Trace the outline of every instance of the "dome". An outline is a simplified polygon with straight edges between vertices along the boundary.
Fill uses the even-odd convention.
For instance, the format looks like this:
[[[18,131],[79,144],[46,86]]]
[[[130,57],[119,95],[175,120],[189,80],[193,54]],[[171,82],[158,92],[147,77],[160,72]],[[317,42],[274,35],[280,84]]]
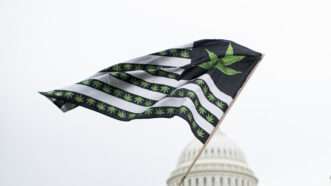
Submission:
[[[185,180],[184,185],[189,186],[257,186],[257,179],[252,171],[249,167],[244,154],[238,145],[226,135],[221,132],[217,132],[213,137],[203,152],[188,176]],[[183,176],[202,146],[202,144],[197,140],[195,139],[188,144],[181,154],[177,163],[177,167],[171,174],[167,182],[169,186],[176,186],[182,176]],[[223,183],[225,179],[227,184]]]
[[[232,161],[228,163],[236,164],[240,164],[244,166],[247,164],[243,153],[239,147],[229,138],[223,133],[221,132],[217,132],[213,137],[211,141],[210,141],[198,160],[206,161],[210,160],[214,162],[217,161],[223,162],[228,161]],[[189,143],[182,153],[180,157],[178,162],[178,166],[182,166],[188,163],[189,164],[191,163],[201,148],[202,146],[201,142],[197,141],[198,140],[194,140],[190,143]]]

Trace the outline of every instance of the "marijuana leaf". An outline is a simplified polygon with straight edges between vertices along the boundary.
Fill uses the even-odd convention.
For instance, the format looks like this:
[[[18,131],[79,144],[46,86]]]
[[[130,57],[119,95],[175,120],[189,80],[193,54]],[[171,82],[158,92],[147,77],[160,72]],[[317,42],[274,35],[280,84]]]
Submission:
[[[188,91],[187,94],[187,96],[193,99],[194,97],[195,99],[195,93],[191,91]]]
[[[142,103],[144,99],[142,97],[138,96],[134,98],[134,102],[138,104],[141,104]]]
[[[215,96],[211,94],[210,94],[207,96],[208,100],[212,102],[216,100]]]
[[[105,109],[105,105],[102,103],[98,103],[97,106],[98,109],[102,111],[106,110]]]
[[[103,87],[103,91],[107,93],[110,93],[111,91],[111,90],[108,86],[104,86],[106,87]]]
[[[122,91],[118,89],[117,88],[114,92],[115,96],[119,97],[120,96],[122,95],[123,91]]]
[[[110,105],[107,109],[108,112],[111,113],[115,113],[117,109],[115,107],[111,106]]]
[[[176,111],[175,110],[174,108],[167,108],[167,114],[172,114]]]
[[[72,98],[74,94],[71,92],[65,92],[64,95],[66,98]]]
[[[153,105],[152,101],[148,100],[145,102],[145,106],[152,106]]]
[[[88,105],[94,105],[96,102],[94,99],[90,98],[89,97],[86,101]]]
[[[160,91],[161,89],[161,92],[165,93],[165,94],[169,92],[170,88],[167,86],[161,86]]]
[[[135,113],[131,113],[127,116],[131,119],[133,118],[137,115]]]
[[[131,64],[125,64],[124,67],[125,70],[130,70],[132,66]]]
[[[159,89],[158,85],[154,85],[150,88],[154,91],[158,91]]]
[[[217,106],[223,109],[225,106],[226,105],[222,102],[220,101],[217,101],[216,104]]]
[[[164,113],[164,112],[161,108],[157,110],[156,109],[156,114],[159,115],[163,115]]]
[[[102,86],[102,83],[98,81],[93,81],[92,84],[95,88],[98,88]]]
[[[83,103],[84,102],[84,98],[82,96],[78,95],[79,96],[75,96],[75,101],[77,101],[79,103]]]
[[[197,136],[202,138],[203,137],[205,136],[205,132],[201,129],[198,129],[196,133],[197,133]]]
[[[208,114],[206,118],[208,122],[213,123],[214,121],[214,117],[212,115]]]
[[[232,47],[231,43],[230,43],[227,49],[224,57],[220,58],[213,52],[212,52],[207,49],[206,50],[207,53],[209,58],[209,61],[206,62],[199,65],[199,67],[200,67],[207,70],[214,68],[215,68],[221,72],[226,75],[231,76],[238,74],[242,73],[241,72],[229,67],[227,67],[231,65],[241,61],[246,56],[238,56],[234,55],[233,47]]]
[[[202,107],[199,107],[198,110],[198,112],[202,115],[206,113],[206,109]]]
[[[185,50],[180,53],[181,57],[188,58],[189,57],[189,53]]]
[[[198,85],[203,85],[204,83],[204,81],[200,79],[199,79],[195,81]]]
[[[132,100],[132,96],[128,94],[125,94],[124,99],[129,102],[133,101]]]
[[[140,84],[143,88],[147,88],[149,85],[150,84],[144,81],[143,80]]]
[[[119,111],[117,115],[119,117],[123,119],[127,116],[126,115],[125,112],[121,111]]]
[[[180,107],[179,112],[183,114],[186,114],[188,111],[189,110],[185,107]]]

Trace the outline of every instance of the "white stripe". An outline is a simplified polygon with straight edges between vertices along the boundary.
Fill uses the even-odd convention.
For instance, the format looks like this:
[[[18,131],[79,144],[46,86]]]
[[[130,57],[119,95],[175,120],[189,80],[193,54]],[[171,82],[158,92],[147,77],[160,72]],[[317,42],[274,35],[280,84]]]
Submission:
[[[215,84],[213,80],[212,79],[209,74],[205,74],[197,78],[200,79],[204,79],[207,84],[211,92],[219,99],[223,101],[229,105],[232,101],[234,99],[230,96],[226,94],[220,90],[218,88]]]
[[[199,126],[207,132],[209,133],[213,130],[214,126],[204,119],[197,111],[194,105],[190,99],[188,98],[181,98],[167,97],[156,103],[153,107],[175,107],[186,106],[192,112],[193,116],[194,119]]]
[[[105,93],[93,88],[83,85],[77,84],[75,84],[73,85],[62,89],[64,90],[76,92],[93,98],[95,99],[114,106],[119,108],[125,110],[131,111],[136,113],[140,113],[147,109],[146,108],[146,107],[134,104],[135,103],[131,103],[124,100],[111,95]]]
[[[110,75],[111,74],[105,74],[102,76],[98,76],[97,78],[93,78],[101,81],[105,83],[113,86],[124,90],[131,93],[144,97],[148,97],[148,99],[151,99],[156,101],[161,99],[166,96],[165,95],[165,94],[157,92],[151,91],[147,89],[142,88],[133,84],[128,83]]]
[[[159,65],[168,66],[179,67],[184,66],[191,63],[191,59],[181,58],[175,57],[171,57],[152,55],[146,55],[148,56],[144,56],[136,58],[133,59],[125,62],[125,63],[142,64],[148,64]]]
[[[142,79],[148,82],[152,83],[163,84],[174,87],[178,87],[188,82],[187,80],[177,80],[164,77],[156,76],[151,75],[143,71],[133,71],[129,72],[125,72],[137,78]]]
[[[206,108],[206,109],[217,117],[219,118],[223,115],[223,111],[220,108],[213,104],[209,101],[208,100],[203,93],[200,86],[197,85],[192,83],[189,83],[179,88],[185,88],[194,92],[195,92],[202,106]]]
[[[183,48],[181,49],[188,48],[192,48],[193,47],[193,43],[189,43],[187,44],[175,47],[173,48]]]

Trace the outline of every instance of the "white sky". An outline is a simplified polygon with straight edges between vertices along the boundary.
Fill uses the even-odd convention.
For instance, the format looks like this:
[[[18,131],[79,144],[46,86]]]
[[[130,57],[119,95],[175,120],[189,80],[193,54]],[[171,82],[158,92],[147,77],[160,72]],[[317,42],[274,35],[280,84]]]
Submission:
[[[0,186],[88,186],[92,185],[105,186],[122,186],[137,185],[152,186],[165,185],[165,180],[174,168],[180,152],[193,137],[184,120],[177,118],[171,120],[165,119],[141,120],[128,123],[118,121],[85,109],[77,109],[64,114],[36,92],[42,90],[49,90],[79,81],[102,69],[118,62],[203,38],[224,38],[229,39],[266,54],[264,59],[223,123],[222,129],[242,147],[252,168],[260,181],[259,186],[288,186],[292,185],[309,186],[313,185],[324,186],[331,185],[328,179],[331,174],[331,137],[330,133],[331,81],[331,49],[330,0],[307,1],[303,0],[283,0],[271,1],[259,0],[205,1],[173,0],[162,1],[148,0],[95,1],[77,0],[0,0],[0,76],[1,80],[0,135]]]

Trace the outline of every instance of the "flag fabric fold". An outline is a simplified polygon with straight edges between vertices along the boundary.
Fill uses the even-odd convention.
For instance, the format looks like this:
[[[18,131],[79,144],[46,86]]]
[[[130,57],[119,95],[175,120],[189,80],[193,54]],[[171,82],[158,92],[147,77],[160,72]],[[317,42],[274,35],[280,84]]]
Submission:
[[[252,70],[261,59],[261,54],[231,41],[225,40],[200,40],[188,45],[181,47],[173,48],[134,59],[114,65],[100,71],[87,79],[67,87],[47,92],[40,93],[48,98],[64,112],[68,111],[78,106],[84,107],[98,112],[119,120],[128,121],[135,119],[158,118],[170,118],[176,116],[180,117],[187,121],[194,135],[203,143],[205,143],[210,134],[226,111]]]

